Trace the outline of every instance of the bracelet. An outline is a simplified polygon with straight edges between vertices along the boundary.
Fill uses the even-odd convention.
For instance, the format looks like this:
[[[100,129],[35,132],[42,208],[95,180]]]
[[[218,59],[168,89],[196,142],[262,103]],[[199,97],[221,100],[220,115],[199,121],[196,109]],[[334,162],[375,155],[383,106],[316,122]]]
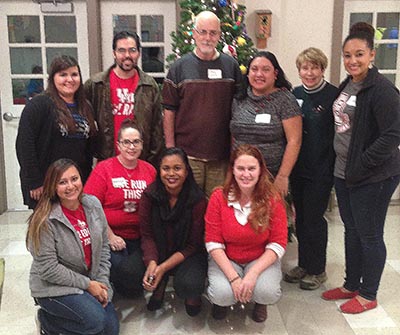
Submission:
[[[229,281],[230,285],[231,284],[235,281],[241,277],[238,275],[237,276],[230,280]]]

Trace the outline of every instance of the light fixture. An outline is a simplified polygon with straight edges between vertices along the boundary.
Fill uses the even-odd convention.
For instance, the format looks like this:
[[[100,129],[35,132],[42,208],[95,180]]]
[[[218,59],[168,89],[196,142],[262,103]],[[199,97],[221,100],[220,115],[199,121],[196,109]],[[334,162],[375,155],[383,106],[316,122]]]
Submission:
[[[73,8],[72,1],[70,0],[31,0],[35,3],[36,3],[40,4],[41,12],[46,13],[71,13],[73,12]]]

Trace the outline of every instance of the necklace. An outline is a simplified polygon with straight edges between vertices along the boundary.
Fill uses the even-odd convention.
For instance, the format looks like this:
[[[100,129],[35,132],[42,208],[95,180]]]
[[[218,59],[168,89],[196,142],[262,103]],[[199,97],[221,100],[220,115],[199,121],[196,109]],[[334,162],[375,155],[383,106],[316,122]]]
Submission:
[[[129,179],[131,179],[133,172],[132,170],[136,168],[137,164],[137,162],[134,167],[130,168],[126,167],[122,161],[121,160],[120,156],[117,156],[117,158],[119,162],[124,170]],[[128,172],[128,169],[131,170],[131,173]]]

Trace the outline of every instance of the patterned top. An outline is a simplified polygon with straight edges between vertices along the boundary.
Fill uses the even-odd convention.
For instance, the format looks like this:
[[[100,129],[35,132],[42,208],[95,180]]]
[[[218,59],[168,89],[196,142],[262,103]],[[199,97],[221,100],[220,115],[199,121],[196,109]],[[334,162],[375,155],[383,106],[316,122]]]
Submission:
[[[252,92],[251,88],[248,88],[247,97],[242,100],[234,100],[232,108],[232,119],[230,124],[230,128],[233,139],[233,149],[242,144],[251,144],[257,146],[263,154],[265,161],[270,172],[275,176],[278,172],[287,143],[282,121],[302,114],[294,96],[286,89],[280,89],[266,96],[255,96]]]

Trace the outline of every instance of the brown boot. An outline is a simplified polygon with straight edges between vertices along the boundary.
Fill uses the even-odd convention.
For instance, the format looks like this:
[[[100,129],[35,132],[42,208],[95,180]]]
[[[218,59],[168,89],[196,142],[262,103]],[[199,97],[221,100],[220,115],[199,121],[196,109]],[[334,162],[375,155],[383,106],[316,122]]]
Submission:
[[[252,315],[252,319],[256,322],[264,322],[267,318],[267,305],[255,303]]]

